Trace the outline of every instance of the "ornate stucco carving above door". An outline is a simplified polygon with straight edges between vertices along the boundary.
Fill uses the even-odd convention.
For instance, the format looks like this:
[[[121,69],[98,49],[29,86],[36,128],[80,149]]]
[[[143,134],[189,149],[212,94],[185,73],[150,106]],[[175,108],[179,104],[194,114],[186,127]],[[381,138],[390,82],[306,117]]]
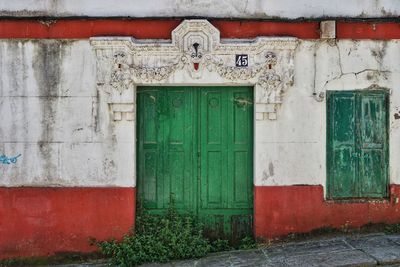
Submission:
[[[276,112],[278,107],[282,102],[284,92],[292,86],[294,81],[294,51],[297,45],[297,39],[292,37],[260,37],[251,40],[245,39],[220,39],[220,32],[206,20],[184,20],[172,33],[172,40],[139,40],[128,37],[91,37],[91,43],[96,52],[97,60],[97,82],[99,89],[108,93],[108,102],[114,115],[114,120],[127,119],[134,119],[135,91],[136,85],[255,85],[255,111],[257,120],[270,119],[276,119]],[[236,66],[237,55],[247,55],[248,67]]]

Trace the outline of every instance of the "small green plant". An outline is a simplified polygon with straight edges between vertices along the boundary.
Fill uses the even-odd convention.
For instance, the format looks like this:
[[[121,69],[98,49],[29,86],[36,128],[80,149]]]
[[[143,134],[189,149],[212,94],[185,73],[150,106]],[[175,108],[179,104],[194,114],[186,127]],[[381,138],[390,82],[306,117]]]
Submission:
[[[222,239],[219,239],[212,241],[211,244],[210,252],[215,252],[228,251],[233,249],[230,245],[228,240]]]
[[[242,239],[239,245],[239,249],[241,250],[245,250],[257,248],[257,244],[254,238],[247,236]]]
[[[393,224],[385,226],[384,231],[387,234],[396,234],[400,233],[400,224]]]
[[[194,216],[178,214],[173,204],[164,215],[150,215],[143,211],[137,216],[135,233],[125,236],[121,242],[112,241],[97,243],[104,254],[111,257],[112,264],[120,266],[133,266],[148,262],[163,262],[180,259],[198,258],[206,255],[210,250],[210,246],[208,240],[203,236],[202,225],[196,220]]]

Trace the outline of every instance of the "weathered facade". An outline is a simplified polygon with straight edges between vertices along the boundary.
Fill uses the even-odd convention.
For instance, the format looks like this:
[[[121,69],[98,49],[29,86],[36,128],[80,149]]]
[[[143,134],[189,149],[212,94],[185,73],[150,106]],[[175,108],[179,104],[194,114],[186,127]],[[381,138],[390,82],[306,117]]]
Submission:
[[[173,193],[179,209],[192,211],[205,219],[211,229],[231,232],[250,231],[257,237],[269,238],[326,227],[357,227],[370,223],[400,223],[400,90],[400,23],[397,18],[400,6],[396,1],[364,1],[363,9],[353,0],[346,6],[331,7],[327,0],[317,4],[303,0],[292,10],[279,1],[234,1],[208,11],[204,2],[191,10],[185,2],[176,11],[171,3],[162,3],[155,9],[145,4],[132,5],[129,1],[120,1],[122,5],[104,6],[93,9],[93,1],[82,1],[82,5],[69,5],[67,1],[41,1],[39,5],[30,5],[31,0],[0,4],[0,109],[2,116],[0,130],[0,257],[47,255],[67,251],[92,251],[88,238],[120,238],[134,226],[136,202],[139,198],[154,212],[163,211]],[[197,16],[209,19],[184,19]],[[304,17],[310,20],[295,20]]]

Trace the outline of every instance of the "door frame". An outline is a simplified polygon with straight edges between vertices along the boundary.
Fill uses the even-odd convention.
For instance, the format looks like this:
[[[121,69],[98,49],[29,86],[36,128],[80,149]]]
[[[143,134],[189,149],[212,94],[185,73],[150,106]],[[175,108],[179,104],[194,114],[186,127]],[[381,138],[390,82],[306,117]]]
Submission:
[[[249,207],[244,209],[243,207],[227,208],[220,208],[226,210],[230,215],[229,220],[233,220],[228,231],[236,231],[237,224],[235,224],[236,220],[232,218],[236,216],[252,216],[248,218],[251,220],[251,233],[255,234],[255,174],[254,170],[255,164],[255,123],[256,125],[254,104],[255,98],[255,87],[247,85],[156,85],[141,85],[135,87],[135,99],[138,99],[138,88],[141,87],[155,88],[159,87],[162,90],[172,90],[180,87],[184,88],[189,86],[194,92],[197,88],[199,90],[194,96],[193,100],[197,102],[196,106],[198,110],[193,112],[200,111],[201,101],[201,90],[207,88],[217,88],[220,90],[235,90],[235,87],[240,88],[246,88],[246,92],[252,95],[252,112],[246,113],[250,116],[251,130],[251,136],[248,137],[252,139],[248,144],[252,151],[251,160],[248,166],[249,167],[248,171],[251,171],[251,187],[249,188],[252,200],[248,202]],[[202,187],[201,183],[202,179],[198,176],[200,171],[200,164],[201,160],[199,157],[196,161],[196,172],[195,172],[199,179],[196,178],[196,191],[195,195],[196,197],[193,203],[195,206],[196,216],[210,216],[220,209],[201,209],[199,201],[202,196]],[[139,142],[137,125],[140,114],[136,104],[134,129],[135,137],[135,171],[136,175],[138,172],[140,158],[139,151]],[[197,133],[196,131],[196,137],[200,137],[200,115],[195,120]],[[201,142],[200,138],[197,138],[197,141],[193,142],[192,146],[196,146],[196,151],[201,148],[199,146]],[[217,232],[220,234],[228,234],[225,222],[222,229]],[[135,182],[137,188],[139,184],[138,178],[135,174]],[[231,236],[233,242],[237,242],[241,239]],[[242,214],[238,213],[239,210],[246,210],[246,212]],[[140,194],[137,189],[136,193],[138,197],[136,199],[138,200]],[[156,209],[155,214],[159,214],[160,210]],[[210,235],[215,235],[215,232],[211,231],[213,233]],[[227,218],[223,218],[224,222]],[[250,182],[247,179],[246,182]],[[138,202],[135,203],[137,206]]]

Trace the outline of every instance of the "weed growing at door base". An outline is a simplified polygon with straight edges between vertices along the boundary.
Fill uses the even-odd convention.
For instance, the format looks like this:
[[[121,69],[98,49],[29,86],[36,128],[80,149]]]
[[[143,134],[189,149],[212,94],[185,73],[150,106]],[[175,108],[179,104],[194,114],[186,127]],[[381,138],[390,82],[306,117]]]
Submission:
[[[223,240],[219,239],[211,242],[203,235],[203,226],[194,216],[179,214],[173,206],[167,210],[166,215],[149,215],[144,211],[140,211],[136,221],[135,233],[125,236],[121,242],[114,241],[102,242],[96,243],[101,249],[102,253],[111,258],[111,264],[118,266],[133,266],[150,262],[164,262],[181,259],[200,258],[211,252],[226,251],[234,248],[229,246],[228,240]],[[249,238],[245,239],[245,243],[249,243]],[[241,249],[246,249],[240,246]]]
[[[204,256],[210,251],[210,246],[208,240],[203,236],[202,225],[192,216],[178,214],[175,209],[170,207],[165,215],[160,216],[150,215],[142,211],[137,217],[136,221],[135,234],[125,236],[122,242],[111,241],[98,243],[102,251],[106,256],[110,256],[113,264],[120,266],[128,266],[137,265],[148,262],[163,262],[180,259],[197,258]]]

